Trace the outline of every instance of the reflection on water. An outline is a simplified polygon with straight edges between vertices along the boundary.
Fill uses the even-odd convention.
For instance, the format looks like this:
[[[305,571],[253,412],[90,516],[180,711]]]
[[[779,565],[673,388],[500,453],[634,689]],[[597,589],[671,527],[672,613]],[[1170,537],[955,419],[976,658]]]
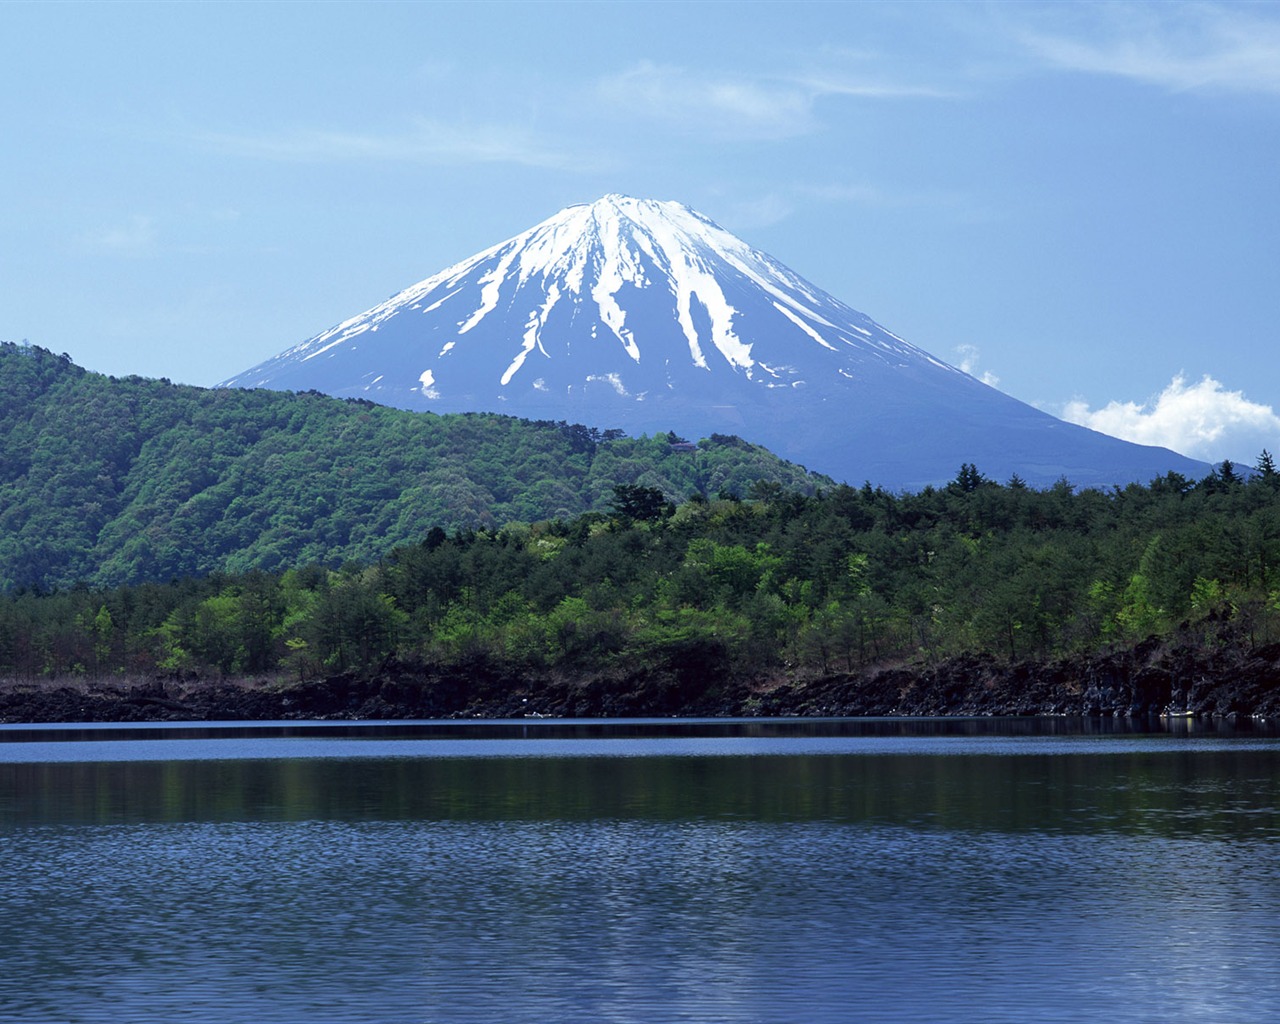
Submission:
[[[967,740],[938,736],[934,752],[802,755],[279,758],[0,763],[0,1021],[277,1022],[529,1022],[1260,1021],[1280,1017],[1280,746],[1274,741],[1187,743],[1079,736],[1089,754],[1045,753],[983,734]]]
[[[590,821],[620,817],[660,821],[700,820],[823,821],[991,831],[1116,831],[1238,835],[1243,830],[1271,835],[1280,822],[1280,747],[1133,752],[1084,757],[1059,754],[971,755],[950,749],[937,755],[711,756],[314,759],[0,763],[0,812],[6,825],[139,824],[181,822],[357,820]]]

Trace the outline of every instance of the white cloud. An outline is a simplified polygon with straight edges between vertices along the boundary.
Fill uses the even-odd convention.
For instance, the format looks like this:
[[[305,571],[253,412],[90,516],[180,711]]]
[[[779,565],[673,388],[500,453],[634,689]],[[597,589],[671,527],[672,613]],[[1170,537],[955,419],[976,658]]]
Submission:
[[[847,182],[799,186],[796,190],[798,194],[828,202],[853,204],[872,209],[929,209],[962,223],[984,223],[997,219],[998,213],[958,191],[932,190],[907,190],[896,187],[887,188],[864,182]]]
[[[1058,31],[1028,28],[1018,33],[1022,41],[1035,55],[1055,66],[1069,70],[1126,77],[1175,90],[1197,90],[1280,94],[1280,19],[1270,15],[1275,7],[1213,4],[1108,4],[1080,5],[1050,9],[1070,15],[1071,25]]]
[[[723,222],[733,224],[735,229],[741,230],[771,226],[787,219],[793,211],[793,206],[787,199],[775,193],[770,193],[752,200],[743,200],[732,204],[723,218]]]
[[[193,205],[187,205],[160,215],[136,214],[117,224],[80,233],[74,237],[73,244],[79,251],[98,256],[108,256],[129,259],[147,259],[175,255],[204,255],[218,250],[220,233],[225,233],[227,226],[235,224],[240,218],[239,210],[229,207],[203,208]]]
[[[674,125],[678,130],[718,138],[786,138],[809,133],[817,126],[812,114],[812,96],[808,91],[791,84],[731,75],[710,75],[673,66],[644,61],[629,69],[600,81],[598,91],[604,102],[646,117]]]
[[[506,163],[537,167],[591,169],[591,162],[574,155],[547,148],[535,141],[527,130],[517,127],[479,124],[464,126],[419,118],[407,129],[384,132],[341,131],[321,129],[295,129],[257,135],[202,132],[195,137],[199,143],[231,154],[262,159],[316,163],[364,161],[427,163]]]
[[[846,68],[761,75],[706,72],[644,60],[629,69],[600,81],[597,94],[608,104],[672,126],[681,131],[714,139],[778,140],[809,134],[822,127],[814,108],[823,97],[849,97],[870,99],[941,98],[950,95],[929,87],[904,85],[885,79],[863,76]]]
[[[964,344],[956,347],[955,351],[962,358],[957,367],[965,373],[975,377],[992,388],[997,387],[1000,379],[989,371],[978,372],[977,367],[980,353],[976,346],[969,344]]]
[[[921,98],[943,99],[954,98],[956,93],[930,86],[909,85],[837,71],[833,72],[803,73],[793,76],[790,81],[804,88],[815,98],[827,96],[842,96],[873,99]]]
[[[1062,418],[1104,433],[1141,444],[1163,446],[1189,456],[1216,462],[1226,458],[1251,464],[1262,449],[1277,450],[1280,446],[1280,418],[1271,407],[1250,401],[1239,391],[1229,391],[1218,381],[1207,375],[1198,383],[1189,386],[1180,374],[1158,395],[1144,403],[1113,401],[1101,409],[1091,411],[1086,402],[1077,399],[1065,405]]]
[[[126,223],[84,234],[77,239],[79,246],[87,251],[134,258],[143,258],[155,255],[158,251],[159,235],[155,218],[147,215],[134,215]]]

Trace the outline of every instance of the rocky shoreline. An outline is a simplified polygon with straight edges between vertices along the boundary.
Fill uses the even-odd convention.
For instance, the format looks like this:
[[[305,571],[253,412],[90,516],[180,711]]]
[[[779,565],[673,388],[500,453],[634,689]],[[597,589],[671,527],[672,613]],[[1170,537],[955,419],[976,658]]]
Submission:
[[[256,679],[218,680],[173,676],[140,680],[0,681],[0,723],[174,721],[213,721],[636,717],[1089,716],[1128,717],[1175,716],[1280,719],[1280,643],[1256,647],[1232,640],[1151,639],[1134,647],[1085,658],[1006,664],[988,656],[971,655],[924,666],[893,666],[792,678],[749,678],[713,658],[672,658],[668,663],[635,671],[540,676],[484,661],[444,666],[391,661],[368,677],[347,673],[301,682]]]

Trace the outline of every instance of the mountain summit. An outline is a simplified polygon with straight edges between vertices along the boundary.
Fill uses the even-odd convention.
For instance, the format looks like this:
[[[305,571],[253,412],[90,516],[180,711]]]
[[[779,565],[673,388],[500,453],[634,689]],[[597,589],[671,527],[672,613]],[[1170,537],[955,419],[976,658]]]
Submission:
[[[1133,445],[1053,418],[990,387],[903,340],[685,205],[610,194],[589,205],[571,206],[525,232],[452,266],[220,385],[318,391],[434,412],[496,411],[532,419],[564,420],[633,431],[672,430],[695,437],[731,432],[838,479],[907,489],[950,480],[964,462],[999,480],[1016,473],[1035,486],[1066,477],[1077,485],[1145,482],[1170,470],[1201,476],[1209,467],[1163,449]]]

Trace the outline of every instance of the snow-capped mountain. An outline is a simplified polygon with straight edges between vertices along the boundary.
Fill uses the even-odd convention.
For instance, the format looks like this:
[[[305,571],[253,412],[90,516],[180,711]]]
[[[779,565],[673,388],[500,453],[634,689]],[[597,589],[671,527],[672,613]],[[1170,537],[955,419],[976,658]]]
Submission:
[[[893,489],[945,482],[967,461],[999,481],[1015,473],[1035,486],[1066,477],[1077,485],[1145,481],[1171,470],[1201,476],[1209,467],[1164,449],[1136,446],[1053,418],[989,387],[902,339],[686,206],[613,194],[588,205],[571,206],[534,227],[396,294],[391,299],[225,381],[221,386],[309,390],[434,412],[495,411],[532,419],[564,420],[637,433],[672,430],[695,439],[715,432],[736,434],[814,469],[857,485],[866,479]]]

